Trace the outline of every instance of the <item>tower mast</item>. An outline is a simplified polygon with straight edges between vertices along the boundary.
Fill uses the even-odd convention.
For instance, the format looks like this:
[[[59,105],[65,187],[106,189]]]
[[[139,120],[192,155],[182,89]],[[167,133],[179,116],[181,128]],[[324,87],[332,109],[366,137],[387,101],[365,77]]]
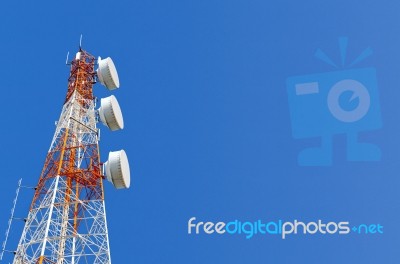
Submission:
[[[84,50],[80,49],[71,63],[70,75],[68,79],[68,89],[61,113],[35,192],[24,228],[14,259],[14,264],[53,263],[61,264],[68,263],[111,263],[104,196],[103,178],[107,178],[118,188],[129,188],[130,182],[129,165],[124,151],[110,152],[109,159],[105,164],[106,176],[103,176],[99,150],[99,130],[96,123],[99,119],[112,130],[123,129],[123,119],[118,103],[113,95],[101,100],[101,109],[95,110],[96,102],[93,92],[93,86],[96,82],[97,77],[108,89],[112,90],[119,87],[119,81],[114,64],[110,58],[104,60],[98,59],[99,69],[95,71],[96,58]]]

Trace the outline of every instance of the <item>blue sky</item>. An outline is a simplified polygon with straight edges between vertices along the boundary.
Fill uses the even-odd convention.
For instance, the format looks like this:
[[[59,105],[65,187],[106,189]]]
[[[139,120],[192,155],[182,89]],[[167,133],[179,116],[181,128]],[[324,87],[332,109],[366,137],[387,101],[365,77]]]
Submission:
[[[400,185],[399,174],[400,144],[399,107],[400,35],[399,18],[400,4],[394,1],[255,1],[100,1],[75,1],[47,3],[22,1],[8,1],[0,4],[1,65],[3,114],[0,135],[2,178],[4,183],[0,185],[0,235],[5,229],[17,181],[21,176],[25,184],[36,185],[55,127],[53,122],[58,119],[66,91],[69,68],[64,64],[67,52],[76,53],[80,37],[83,33],[83,48],[96,56],[112,57],[117,67],[122,87],[115,92],[124,114],[125,130],[112,133],[103,127],[100,148],[104,162],[109,151],[125,148],[130,161],[132,176],[131,190],[118,191],[106,183],[106,203],[113,263],[398,263]],[[347,56],[351,61],[367,47],[372,47],[373,54],[354,68],[375,67],[382,122],[382,129],[360,132],[360,139],[378,145],[383,155],[379,162],[350,162],[345,158],[346,138],[344,134],[333,135],[333,165],[325,167],[302,167],[297,164],[297,154],[306,146],[319,144],[319,139],[293,139],[286,83],[287,77],[340,71],[312,56],[319,47],[336,62],[341,61],[337,39],[342,36],[349,37]],[[282,240],[276,237],[260,236],[247,240],[242,236],[187,235],[187,221],[194,216],[203,221],[295,220],[312,221],[319,219],[384,225],[384,235],[358,236],[307,236],[301,235]],[[23,190],[17,209],[17,216],[24,216],[33,194],[31,190]],[[13,250],[22,230],[22,223],[15,223],[8,248]],[[103,86],[96,85],[95,93],[99,98],[111,95]]]

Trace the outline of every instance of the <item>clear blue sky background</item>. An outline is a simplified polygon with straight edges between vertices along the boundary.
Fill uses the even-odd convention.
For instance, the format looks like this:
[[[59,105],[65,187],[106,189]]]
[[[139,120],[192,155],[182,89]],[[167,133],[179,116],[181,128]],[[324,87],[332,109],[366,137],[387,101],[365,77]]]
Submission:
[[[103,162],[110,150],[125,149],[130,159],[132,178],[131,190],[118,191],[106,183],[106,203],[113,263],[206,263],[210,264],[235,263],[316,263],[399,263],[400,205],[400,118],[400,4],[396,1],[289,1],[285,0],[255,1],[106,1],[5,1],[0,4],[1,65],[0,69],[3,111],[0,133],[1,160],[0,211],[0,235],[5,230],[17,180],[22,177],[25,184],[36,185],[55,128],[54,121],[58,119],[66,91],[69,68],[64,64],[67,51],[76,53],[80,34],[84,34],[83,47],[96,56],[112,57],[118,69],[122,87],[114,93],[123,109],[126,128],[112,134],[103,127],[100,145]],[[348,58],[354,58],[369,45],[375,53],[356,67],[376,67],[383,125],[381,130],[362,133],[363,140],[379,145],[382,152],[381,162],[350,162],[345,159],[345,135],[334,136],[334,164],[329,167],[301,167],[297,165],[297,153],[312,141],[292,139],[289,109],[285,81],[290,76],[333,71],[332,67],[314,58],[315,49],[321,48],[336,61],[340,60],[337,39],[341,36],[349,37]],[[294,236],[286,240],[261,235],[247,241],[243,236],[188,236],[187,221],[192,216],[205,221],[256,220],[294,220],[313,221],[319,219],[359,223],[379,223],[384,225],[385,234],[372,236]],[[25,216],[33,193],[24,189],[17,210],[17,216]],[[14,249],[22,229],[22,223],[15,222],[8,249]],[[103,98],[111,93],[98,84],[94,94]]]

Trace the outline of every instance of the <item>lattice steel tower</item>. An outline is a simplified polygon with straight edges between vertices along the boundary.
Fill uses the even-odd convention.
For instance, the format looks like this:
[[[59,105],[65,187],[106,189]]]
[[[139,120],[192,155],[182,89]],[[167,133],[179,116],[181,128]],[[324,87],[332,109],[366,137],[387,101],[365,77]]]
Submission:
[[[111,181],[116,188],[130,188],[130,174],[128,161],[124,150],[110,152],[108,160],[103,165],[100,161],[99,148],[99,130],[96,125],[99,120],[112,130],[122,129],[124,124],[121,111],[118,103],[114,96],[101,99],[100,109],[96,109],[96,99],[93,94],[93,86],[98,80],[111,91],[119,87],[119,80],[114,64],[110,58],[103,59],[95,57],[80,48],[74,59],[70,63],[71,67],[67,93],[60,117],[39,179],[13,263],[17,264],[50,263],[62,264],[71,263],[111,263],[104,197],[103,178]]]

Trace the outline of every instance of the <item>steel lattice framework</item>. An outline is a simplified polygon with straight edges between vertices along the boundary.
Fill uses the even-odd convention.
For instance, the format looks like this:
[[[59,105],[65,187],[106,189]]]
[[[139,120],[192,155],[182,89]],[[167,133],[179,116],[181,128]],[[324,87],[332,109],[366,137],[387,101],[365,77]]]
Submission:
[[[93,85],[96,79],[95,65],[96,59],[84,50],[80,50],[80,57],[72,60],[67,94],[51,145],[31,204],[30,209],[14,259],[13,264],[53,263],[62,264],[73,263],[111,263],[104,197],[104,193],[98,142],[98,133],[95,106],[96,102],[93,93]]]

